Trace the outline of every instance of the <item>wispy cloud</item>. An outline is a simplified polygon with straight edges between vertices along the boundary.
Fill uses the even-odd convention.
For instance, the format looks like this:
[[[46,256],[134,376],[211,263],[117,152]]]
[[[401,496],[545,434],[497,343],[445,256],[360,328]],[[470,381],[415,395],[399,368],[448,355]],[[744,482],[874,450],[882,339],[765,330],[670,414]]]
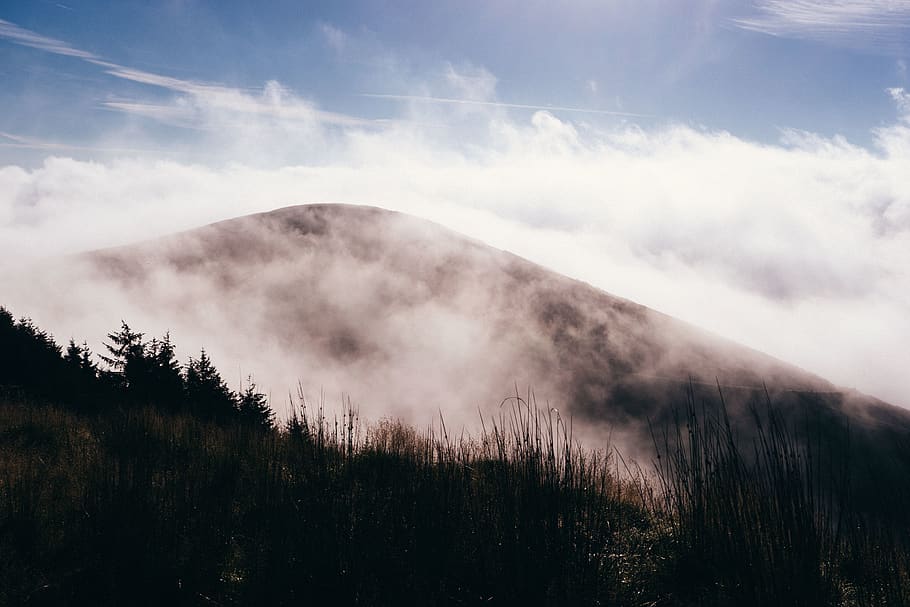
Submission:
[[[73,57],[99,67],[113,77],[178,93],[198,102],[178,101],[172,104],[150,103],[132,100],[119,100],[102,103],[105,108],[146,117],[184,127],[194,127],[193,120],[198,113],[192,108],[201,106],[223,112],[261,116],[268,116],[287,121],[300,121],[343,126],[359,126],[383,124],[381,120],[368,120],[344,114],[318,109],[314,103],[292,94],[276,82],[269,80],[261,90],[251,90],[196,80],[172,77],[111,62],[93,53],[76,48],[65,42],[41,35],[4,20],[0,20],[0,39],[54,54]]]
[[[158,103],[130,100],[114,100],[102,102],[105,108],[150,118],[176,126],[198,128],[205,128],[204,122],[209,122],[214,112],[224,117],[231,114],[238,114],[270,118],[286,122],[310,122],[336,126],[380,126],[390,121],[374,119],[365,119],[345,114],[317,109],[313,104],[293,94],[275,81],[269,81],[257,94],[228,87],[206,85],[178,84],[174,86],[163,84],[154,84],[189,96],[166,103]],[[131,80],[135,75],[136,70],[131,70]]]
[[[38,49],[55,54],[79,58],[85,60],[96,60],[100,58],[93,53],[76,48],[65,42],[52,38],[44,36],[16,25],[0,18],[0,37],[24,46]]]
[[[910,119],[910,92],[900,87],[886,89],[887,91],[903,113],[904,120]]]
[[[904,0],[758,0],[755,4],[757,15],[732,19],[732,23],[739,28],[775,36],[822,41],[876,52],[895,53],[907,48],[910,31],[910,1]]]
[[[63,41],[41,35],[4,20],[0,20],[0,39],[54,54],[72,57],[98,67],[115,78],[162,89],[178,94],[176,98],[165,102],[140,99],[114,99],[102,102],[102,108],[125,113],[183,128],[203,129],[222,128],[226,122],[236,121],[238,115],[272,119],[289,123],[315,124],[342,127],[385,127],[401,121],[388,119],[366,119],[346,114],[319,109],[316,104],[291,92],[275,81],[269,81],[260,89],[246,89],[192,79],[174,77],[112,62],[96,54],[79,49]],[[506,102],[495,100],[496,78],[485,69],[471,66],[458,70],[449,64],[445,72],[445,83],[457,96],[363,93],[363,97],[425,103],[593,114],[626,117],[649,117],[645,114],[592,108]],[[349,39],[346,33],[325,24],[321,31],[335,48]]]
[[[162,123],[185,128],[198,128],[194,123],[194,114],[190,108],[180,104],[169,104],[149,103],[130,100],[110,100],[102,103],[104,109],[145,117]]]
[[[61,142],[48,141],[0,131],[0,147],[31,149],[51,151],[89,151],[115,154],[154,153],[160,153],[163,151],[145,148],[140,148],[74,145]]]
[[[343,53],[349,43],[349,36],[342,30],[328,23],[320,23],[319,30],[329,47],[333,49],[337,53]]]
[[[593,108],[528,104],[472,99],[400,94],[361,93],[363,97],[404,101],[442,104],[471,105],[543,111],[552,111],[633,117],[652,117],[646,114],[616,111]]]

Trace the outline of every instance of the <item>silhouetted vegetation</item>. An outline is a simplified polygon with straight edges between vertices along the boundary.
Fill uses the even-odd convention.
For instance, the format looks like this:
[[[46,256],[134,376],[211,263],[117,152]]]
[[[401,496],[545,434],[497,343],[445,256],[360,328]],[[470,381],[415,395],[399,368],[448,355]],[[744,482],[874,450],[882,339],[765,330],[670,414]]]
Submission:
[[[874,458],[853,445],[857,440],[844,425],[810,420],[796,427],[780,415],[770,397],[754,406],[748,428],[736,428],[723,408],[697,402],[694,390],[685,395],[675,423],[654,429],[654,465],[637,466],[609,452],[583,449],[571,440],[571,429],[558,412],[538,409],[532,398],[509,398],[477,437],[451,437],[444,425],[421,432],[392,420],[363,424],[349,402],[336,418],[298,396],[292,416],[279,425],[251,379],[238,395],[227,387],[205,351],[179,366],[169,336],[148,340],[125,323],[108,337],[103,365],[96,365],[87,347],[71,341],[65,351],[27,320],[16,321],[0,310],[0,604],[67,605],[217,605],[264,604],[452,605],[457,604],[717,606],[910,605],[910,458],[899,436]]]
[[[655,441],[658,454],[656,493],[661,503],[651,511],[667,512],[675,544],[671,568],[678,604],[709,605],[910,605],[910,541],[910,501],[893,492],[893,484],[907,486],[910,470],[902,461],[877,458],[879,482],[860,481],[867,469],[853,460],[849,427],[825,428],[821,420],[808,421],[802,427],[788,425],[769,398],[753,405],[750,431],[756,438],[745,444],[738,439],[722,401],[719,410],[698,407],[690,389],[681,417]],[[826,429],[840,436],[823,440],[820,431]],[[868,500],[868,490],[879,494],[875,502]],[[903,513],[894,517],[894,507]]]
[[[273,424],[273,416],[265,395],[258,392],[250,376],[247,387],[236,393],[229,389],[204,349],[184,366],[179,363],[169,334],[146,341],[144,333],[134,331],[124,320],[119,330],[108,334],[104,345],[107,353],[99,357],[102,365],[95,364],[87,344],[77,345],[72,338],[64,352],[47,333],[38,329],[28,317],[16,321],[8,310],[0,306],[0,389],[11,395],[24,395],[84,413],[107,411],[115,408],[149,406],[173,413],[189,412],[202,419],[224,424],[239,421],[269,429]]]
[[[28,319],[15,320],[9,311],[0,306],[0,388],[9,393],[18,393],[75,406],[88,407],[104,390],[98,379],[98,373],[87,348],[71,342],[64,356],[61,349],[47,333],[39,329]]]

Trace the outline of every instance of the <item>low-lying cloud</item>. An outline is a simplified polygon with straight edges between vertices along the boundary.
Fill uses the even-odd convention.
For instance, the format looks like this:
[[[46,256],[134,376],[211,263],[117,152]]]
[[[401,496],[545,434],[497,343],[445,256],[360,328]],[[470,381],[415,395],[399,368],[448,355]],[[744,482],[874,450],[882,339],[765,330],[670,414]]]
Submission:
[[[168,157],[122,153],[98,162],[81,157],[50,156],[38,167],[0,167],[0,257],[6,265],[145,239],[227,218],[298,203],[335,202],[370,204],[418,215],[797,364],[840,383],[910,407],[910,388],[906,381],[906,345],[910,340],[910,127],[904,91],[889,90],[903,117],[875,132],[875,148],[859,147],[842,138],[786,130],[776,145],[759,144],[730,134],[671,123],[644,128],[624,122],[609,128],[593,126],[581,114],[514,108],[497,100],[494,77],[481,68],[460,69],[447,65],[436,85],[413,88],[398,96],[403,111],[392,120],[364,121],[324,111],[275,82],[253,92],[162,77],[109,63],[56,40],[41,38],[1,21],[0,36],[103,67],[114,75],[166,89],[169,98],[107,100],[108,107],[137,117],[130,131],[105,133],[91,145],[107,149],[160,147],[161,140],[147,121],[185,127],[194,134]],[[454,103],[427,103],[427,99],[460,99],[472,103],[470,113]],[[39,315],[26,303],[14,313]]]
[[[903,123],[879,131],[880,150],[870,151],[837,139],[790,132],[779,146],[759,145],[731,135],[676,126],[646,131],[633,127],[599,133],[540,111],[525,123],[494,118],[488,124],[489,145],[479,148],[439,144],[438,138],[412,125],[376,132],[349,130],[335,140],[336,157],[331,162],[263,168],[235,165],[218,167],[134,158],[100,163],[53,157],[34,170],[11,166],[0,168],[0,255],[9,263],[136,241],[226,218],[296,203],[324,201],[373,204],[426,217],[600,287],[680,317],[820,373],[838,382],[908,405],[910,394],[903,378],[910,325],[910,185],[907,125]]]

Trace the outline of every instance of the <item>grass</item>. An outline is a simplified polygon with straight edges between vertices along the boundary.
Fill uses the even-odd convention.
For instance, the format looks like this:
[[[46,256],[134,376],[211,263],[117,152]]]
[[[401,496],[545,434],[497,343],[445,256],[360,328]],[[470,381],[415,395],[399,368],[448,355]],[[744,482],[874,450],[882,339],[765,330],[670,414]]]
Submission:
[[[329,600],[342,604],[566,603],[629,603],[640,590],[622,580],[623,570],[612,555],[636,549],[632,538],[647,532],[648,518],[608,469],[608,458],[570,446],[560,419],[520,404],[479,439],[450,438],[444,430],[421,433],[391,420],[362,428],[350,410],[336,422],[317,412],[298,416],[287,432],[266,432],[243,426],[219,427],[149,409],[132,410],[96,417],[79,417],[49,406],[8,405],[0,408],[0,424],[6,446],[0,459],[0,602],[63,604],[289,604]]]
[[[675,595],[680,604],[757,606],[766,605],[910,605],[906,532],[908,528],[907,500],[892,491],[893,483],[907,485],[906,469],[879,460],[880,480],[869,483],[867,477],[861,489],[855,486],[857,475],[867,473],[852,460],[850,429],[824,427],[819,419],[806,418],[802,425],[788,425],[768,396],[763,404],[752,404],[750,433],[755,439],[745,446],[730,423],[722,393],[718,410],[697,407],[692,391],[674,425],[654,440],[657,453],[656,476],[658,502],[650,511],[665,513],[673,526]],[[877,492],[879,503],[872,508],[864,492]],[[904,512],[900,520],[887,514],[896,507]],[[822,439],[823,431],[833,432],[836,438]]]
[[[245,425],[217,425],[189,416],[136,407],[87,416],[9,396],[0,408],[0,604],[97,605],[240,605],[255,604],[446,605],[469,604],[682,606],[687,605],[909,605],[906,483],[895,486],[896,473],[872,480],[845,450],[847,430],[836,445],[807,425],[798,429],[784,423],[770,402],[754,409],[749,442],[741,440],[723,410],[700,406],[691,392],[673,426],[655,429],[654,465],[636,466],[607,451],[585,450],[572,440],[570,423],[526,398],[509,399],[478,436],[451,435],[443,422],[423,432],[389,419],[364,424],[349,404],[336,418],[302,402],[284,429],[272,432]],[[875,510],[856,490],[859,476],[888,499],[889,508]]]

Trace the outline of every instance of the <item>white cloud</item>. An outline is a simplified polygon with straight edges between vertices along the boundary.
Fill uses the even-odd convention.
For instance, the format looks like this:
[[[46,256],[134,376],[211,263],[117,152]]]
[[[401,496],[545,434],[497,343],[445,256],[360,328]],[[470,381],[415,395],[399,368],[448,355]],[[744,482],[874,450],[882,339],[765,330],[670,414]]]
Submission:
[[[379,131],[351,124],[329,133],[279,128],[288,121],[276,119],[273,130],[225,124],[224,140],[243,141],[255,158],[278,146],[289,152],[274,163],[218,165],[135,159],[96,163],[57,157],[32,170],[11,166],[0,168],[0,259],[19,260],[135,241],[229,217],[298,203],[331,201],[374,204],[427,217],[625,297],[629,297],[822,374],[840,383],[910,406],[906,382],[906,344],[910,342],[910,180],[910,130],[903,122],[877,131],[878,150],[870,151],[841,139],[788,131],[779,145],[761,145],[724,133],[674,126],[644,130],[633,126],[598,132],[542,111],[521,122],[493,111],[484,119],[484,141],[465,145],[457,133],[404,120]],[[282,99],[286,93],[277,86],[262,96]],[[904,92],[890,92],[900,102]]]
[[[44,150],[50,152],[62,152],[83,151],[100,152],[112,154],[134,154],[161,153],[161,151],[147,148],[125,147],[112,147],[77,145],[42,140],[37,138],[18,135],[0,131],[0,138],[6,141],[0,141],[0,147],[22,148],[27,149]]]
[[[7,21],[0,19],[0,38],[6,39],[19,44],[55,54],[87,60],[97,60],[98,56],[90,52],[75,48],[65,42],[38,34]]]
[[[343,53],[349,45],[349,36],[342,30],[328,23],[320,23],[319,30],[328,46],[333,49],[336,53]]]
[[[207,125],[198,124],[197,114],[201,108],[209,120],[218,112],[244,115],[269,116],[280,120],[350,126],[372,122],[351,116],[318,109],[315,104],[290,93],[276,81],[268,81],[261,92],[187,79],[176,78],[110,62],[95,54],[75,48],[67,43],[41,35],[0,19],[0,38],[19,44],[55,54],[73,57],[102,68],[106,73],[117,78],[167,90],[182,95],[165,103],[151,103],[139,100],[111,100],[102,104],[105,108],[163,121],[176,126],[199,128]]]
[[[275,81],[268,81],[261,91],[247,91],[234,88],[204,85],[168,86],[172,90],[188,93],[165,102],[158,103],[124,100],[113,100],[102,103],[106,108],[155,119],[172,125],[193,128],[220,128],[222,121],[230,117],[237,119],[247,119],[251,117],[265,117],[288,123],[305,123],[348,126],[361,125],[381,125],[382,121],[360,119],[352,116],[318,109],[314,104],[294,94]],[[147,81],[153,83],[160,79],[156,78]]]
[[[886,89],[886,90],[904,114],[904,118],[907,119],[910,115],[910,92],[907,92],[904,88],[898,87]]]
[[[445,80],[458,98],[474,101],[492,101],[496,96],[497,77],[484,68],[478,68],[470,65],[457,70],[452,64],[447,64],[445,72]]]
[[[276,81],[268,81],[261,91],[241,89],[169,77],[107,63],[94,62],[109,68],[106,72],[117,77],[184,94],[164,103],[153,104],[145,102],[124,100],[110,101],[103,103],[107,108],[157,119],[179,126],[204,126],[205,118],[210,119],[218,112],[243,115],[266,116],[285,121],[296,121],[349,126],[377,123],[352,116],[318,109],[315,104],[292,93]]]
[[[194,162],[132,158],[126,149],[143,149],[142,131],[106,134],[94,149],[124,150],[124,158],[100,163],[58,156],[33,169],[0,166],[0,260],[6,263],[136,241],[230,217],[297,203],[329,201],[374,204],[426,217],[600,287],[680,317],[829,377],[910,407],[906,381],[906,344],[910,342],[910,159],[910,124],[905,120],[874,132],[878,148],[872,152],[839,138],[787,131],[779,145],[760,145],[724,132],[708,132],[675,125],[645,129],[630,125],[603,132],[557,117],[556,112],[616,112],[502,102],[496,97],[496,77],[481,68],[446,66],[434,83],[385,97],[406,101],[414,114],[381,125],[325,111],[273,81],[253,91],[164,76],[111,63],[63,44],[0,21],[0,36],[21,44],[89,61],[115,76],[174,93],[170,100],[108,99],[108,109],[200,130],[191,144]],[[2,133],[6,144],[70,153],[70,147]],[[896,88],[888,91],[907,118],[906,91]],[[513,120],[507,109],[535,110],[530,119]],[[428,117],[412,106],[432,104],[437,111]]]
[[[755,4],[757,15],[732,19],[733,23],[740,28],[776,36],[822,41],[878,52],[897,53],[906,50],[910,31],[910,3],[905,0],[758,0]]]

